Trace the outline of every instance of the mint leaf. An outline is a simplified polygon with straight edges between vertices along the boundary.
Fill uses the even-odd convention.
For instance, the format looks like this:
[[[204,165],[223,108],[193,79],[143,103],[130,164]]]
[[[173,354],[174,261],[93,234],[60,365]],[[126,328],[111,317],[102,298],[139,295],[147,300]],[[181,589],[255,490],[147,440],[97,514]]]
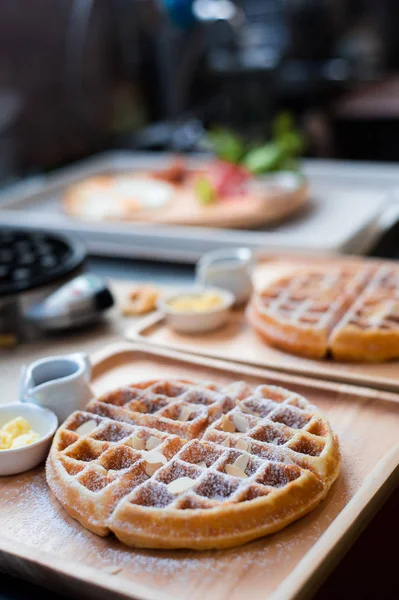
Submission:
[[[245,143],[239,135],[230,130],[221,128],[218,128],[208,132],[208,138],[212,145],[213,150],[217,157],[223,160],[234,163],[239,163],[245,152]]]
[[[283,157],[283,152],[279,145],[272,142],[270,142],[259,147],[253,149],[248,152],[243,161],[243,165],[253,173],[256,174],[260,174],[276,170],[279,166],[279,164]]]

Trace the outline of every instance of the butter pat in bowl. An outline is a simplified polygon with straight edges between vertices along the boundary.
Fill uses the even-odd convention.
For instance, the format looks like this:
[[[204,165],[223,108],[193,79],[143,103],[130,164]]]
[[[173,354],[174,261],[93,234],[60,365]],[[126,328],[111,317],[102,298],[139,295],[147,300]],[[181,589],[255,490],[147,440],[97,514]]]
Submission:
[[[17,474],[33,468],[46,459],[58,422],[56,415],[51,411],[32,404],[18,403],[0,405],[0,476]]]
[[[161,298],[158,303],[158,308],[164,315],[169,326],[176,331],[183,333],[194,333],[207,332],[218,328],[226,324],[228,320],[231,308],[235,301],[235,297],[231,292],[219,288],[203,287],[191,287],[179,291]]]

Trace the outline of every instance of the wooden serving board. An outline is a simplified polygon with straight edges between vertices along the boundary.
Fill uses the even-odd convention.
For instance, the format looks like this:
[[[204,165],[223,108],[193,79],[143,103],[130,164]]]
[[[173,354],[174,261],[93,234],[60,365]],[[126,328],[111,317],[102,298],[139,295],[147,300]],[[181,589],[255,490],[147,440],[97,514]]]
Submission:
[[[131,340],[166,348],[237,362],[274,369],[327,380],[347,382],[352,384],[399,392],[399,360],[382,363],[357,363],[341,362],[330,359],[319,360],[302,357],[287,353],[266,344],[247,324],[243,310],[234,310],[227,326],[216,331],[203,334],[178,334],[168,327],[160,313],[154,313],[129,327],[126,332],[126,337]],[[298,268],[328,265],[372,265],[388,264],[399,267],[398,262],[356,258],[319,258],[276,258],[264,259],[255,267],[253,276],[255,287],[260,287],[272,280]]]
[[[202,174],[202,169],[191,169],[191,174],[186,183],[174,185],[174,191],[171,199],[166,205],[153,209],[149,209],[126,206],[125,212],[119,216],[109,216],[108,221],[127,221],[152,224],[241,229],[254,228],[271,223],[284,220],[306,207],[310,209],[308,184],[304,183],[296,188],[288,188],[269,185],[264,177],[263,192],[250,194],[243,198],[238,195],[218,202],[205,205],[198,201],[194,187],[194,178],[196,174]],[[81,211],[81,200],[79,186],[86,183],[84,179],[65,189],[63,194],[62,207],[67,215],[83,220],[87,218]],[[95,184],[98,181],[106,185],[115,177],[119,177],[121,173],[109,172],[103,172],[94,177]],[[153,170],[143,171],[127,171],[122,174],[126,177],[139,176],[151,177]],[[113,202],[112,191],[110,191],[109,202]],[[259,177],[258,185],[262,186],[262,178]],[[91,222],[94,218],[91,213],[88,218]],[[97,220],[101,220],[105,218],[100,215]]]
[[[399,424],[399,405],[395,394],[313,380],[256,368],[197,357],[182,357],[175,353],[124,344],[116,344],[94,357],[93,388],[98,394],[123,384],[149,378],[206,378],[225,383],[243,379],[254,385],[265,382],[286,386],[304,395],[324,412],[339,437],[342,456],[342,471],[326,498],[314,511],[279,533],[235,549],[197,553],[192,551],[158,551],[129,549],[112,537],[100,538],[86,530],[66,514],[47,488],[43,466],[21,475],[1,479],[0,510],[0,569],[19,575],[63,592],[98,600],[113,598],[134,598],[140,600],[203,600],[258,600],[262,599],[283,600],[309,596],[353,540],[364,523],[380,505],[382,498],[398,480],[399,450],[397,435]]]

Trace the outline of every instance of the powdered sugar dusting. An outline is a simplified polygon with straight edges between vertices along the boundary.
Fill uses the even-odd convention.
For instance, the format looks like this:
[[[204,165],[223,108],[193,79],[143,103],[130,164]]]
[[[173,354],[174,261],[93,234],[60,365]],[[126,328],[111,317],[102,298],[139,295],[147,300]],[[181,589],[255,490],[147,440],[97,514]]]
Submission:
[[[50,492],[45,481],[44,471],[40,469],[25,475],[14,477],[2,490],[0,501],[0,510],[3,534],[15,540],[69,561],[99,568],[111,576],[138,582],[182,598],[191,592],[196,599],[196,589],[206,590],[206,597],[212,599],[222,598],[226,593],[226,575],[228,579],[228,588],[235,590],[228,596],[235,599],[247,597],[248,587],[243,573],[251,573],[252,582],[262,582],[262,597],[251,592],[251,598],[264,597],[266,588],[271,590],[289,573],[306,550],[315,542],[349,498],[352,490],[345,486],[355,481],[345,468],[344,477],[337,482],[339,489],[334,491],[328,505],[328,516],[320,520],[320,508],[288,528],[270,537],[253,542],[242,547],[224,551],[210,551],[198,553],[193,551],[160,551],[132,549],[122,544],[112,536],[101,538],[89,532],[68,516]]]
[[[182,395],[183,384],[175,390],[169,381],[137,383],[137,389],[131,388],[132,398],[128,403],[121,403],[122,390],[116,390],[100,400],[119,411],[113,419],[125,417],[127,408],[134,413],[135,426],[96,416],[96,429],[61,450],[52,449],[48,469],[48,480],[54,493],[72,515],[81,515],[82,521],[104,533],[108,528],[124,539],[143,542],[146,538],[150,546],[163,546],[165,537],[170,535],[172,546],[176,526],[174,519],[180,520],[187,535],[187,540],[180,538],[181,545],[200,547],[210,538],[218,545],[217,536],[223,536],[224,544],[236,532],[242,534],[247,522],[241,523],[239,511],[235,509],[230,524],[215,526],[205,509],[217,508],[222,516],[224,506],[249,502],[262,498],[263,505],[274,506],[270,495],[277,493],[303,475],[304,469],[312,471],[320,481],[315,488],[307,474],[298,485],[307,486],[319,500],[323,486],[330,486],[336,474],[325,469],[326,457],[321,456],[326,445],[304,428],[312,426],[313,414],[305,410],[309,404],[299,396],[275,386],[259,385],[246,401],[237,399],[238,406],[221,393],[207,391],[205,396],[211,403],[182,404],[182,398],[189,396],[194,399],[204,394],[203,387],[190,385]],[[147,450],[131,447],[132,434],[139,435],[138,441],[154,438],[154,431],[144,425],[165,430],[160,448]],[[259,528],[282,527],[285,523],[279,510],[265,511],[265,518],[257,523]],[[141,524],[152,511],[168,520],[169,526],[153,534],[150,526]],[[284,514],[291,514],[292,520],[301,512],[287,489],[284,497],[288,499]],[[146,410],[148,402],[159,403],[158,417],[167,421],[156,421]],[[250,456],[237,450],[237,442],[247,443],[250,437]],[[170,428],[180,434],[184,425],[187,438],[198,438],[190,441],[171,435]],[[234,442],[228,451],[219,445],[227,435]],[[74,427],[78,414],[61,427],[62,431]],[[251,413],[240,410],[247,402],[251,402]],[[76,473],[69,463],[76,465],[88,464]],[[294,465],[285,464],[284,457],[293,456]],[[175,517],[175,510],[188,511],[179,517]],[[94,399],[88,407],[89,412],[99,401]],[[86,421],[91,417],[88,411],[82,418]],[[324,427],[324,436],[329,435],[329,428]],[[248,519],[248,512],[243,511],[244,519]],[[312,456],[319,457],[318,462],[312,461]],[[203,468],[196,467],[198,463],[206,464]],[[201,529],[198,525],[199,519],[204,523]],[[197,518],[192,511],[201,511]],[[254,529],[248,520],[248,530]],[[182,488],[182,481],[190,484]],[[226,421],[231,427],[223,427]],[[174,494],[175,485],[179,494]]]

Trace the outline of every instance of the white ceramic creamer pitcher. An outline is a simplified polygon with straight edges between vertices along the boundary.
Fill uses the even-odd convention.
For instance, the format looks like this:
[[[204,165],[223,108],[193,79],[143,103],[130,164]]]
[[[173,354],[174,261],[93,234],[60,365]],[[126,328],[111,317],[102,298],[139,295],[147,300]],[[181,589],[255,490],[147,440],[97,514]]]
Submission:
[[[83,410],[94,395],[89,385],[91,374],[91,367],[88,357],[83,353],[75,353],[73,354],[47,357],[33,362],[26,370],[21,387],[21,394],[20,401],[25,402],[31,402],[51,410],[56,414],[60,422],[64,421],[74,410]]]

